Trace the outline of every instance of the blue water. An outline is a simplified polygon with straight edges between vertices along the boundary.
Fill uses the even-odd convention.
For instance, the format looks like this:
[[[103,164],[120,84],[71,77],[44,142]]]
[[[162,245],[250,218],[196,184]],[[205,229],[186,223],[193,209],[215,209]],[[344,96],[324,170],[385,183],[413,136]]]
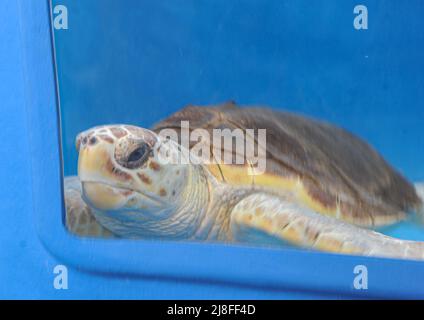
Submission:
[[[52,2],[67,5],[69,17],[69,29],[55,31],[63,136],[64,171],[66,175],[75,174],[77,158],[74,142],[77,133],[95,125],[109,123],[128,123],[147,127],[187,104],[212,104],[234,99],[238,104],[261,104],[302,113],[332,122],[358,135],[376,147],[391,164],[412,181],[424,181],[424,141],[423,136],[424,108],[424,2],[420,0],[401,1],[361,1],[369,10],[369,29],[358,31],[353,28],[353,8],[359,1],[267,0],[163,0],[159,1],[121,0],[90,0],[80,1],[62,0]],[[424,228],[408,221],[384,231],[389,234],[403,238],[424,240]]]

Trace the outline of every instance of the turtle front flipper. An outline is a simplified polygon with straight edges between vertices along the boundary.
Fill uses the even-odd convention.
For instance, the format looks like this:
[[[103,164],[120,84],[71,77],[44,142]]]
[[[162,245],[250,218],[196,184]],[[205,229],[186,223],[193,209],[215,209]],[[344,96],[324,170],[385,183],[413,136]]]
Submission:
[[[71,177],[65,177],[64,182],[64,188],[66,212],[66,227],[70,232],[79,236],[100,237],[109,238],[114,236],[111,232],[99,224],[95,219],[89,206],[83,201],[81,194],[81,184],[77,176],[73,176]]]
[[[322,215],[302,206],[291,199],[286,199],[265,193],[258,193],[249,196],[240,201],[232,210],[230,226],[231,230],[231,237],[236,241],[240,239],[240,235],[246,236],[246,234],[258,232],[263,233],[274,239],[284,241],[296,246],[325,251],[339,253],[397,258],[424,259],[424,243],[397,239],[382,234],[371,230],[352,225],[334,218]]]

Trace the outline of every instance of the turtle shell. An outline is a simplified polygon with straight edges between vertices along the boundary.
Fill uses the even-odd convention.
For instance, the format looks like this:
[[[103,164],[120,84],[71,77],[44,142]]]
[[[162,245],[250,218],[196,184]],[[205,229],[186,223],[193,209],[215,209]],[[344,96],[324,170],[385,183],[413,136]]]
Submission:
[[[205,107],[197,106],[188,106],[155,125],[153,129],[158,132],[166,128],[181,129],[181,121],[189,121],[189,131],[199,128],[206,129],[212,138],[212,129],[256,129],[266,129],[266,172],[259,175],[248,175],[249,164],[243,165],[226,164],[209,165],[210,172],[223,182],[235,185],[249,185],[275,193],[292,192],[300,202],[318,212],[362,226],[377,226],[389,224],[405,218],[409,212],[422,206],[421,199],[417,196],[414,186],[384,160],[382,156],[367,143],[343,129],[336,126],[292,113],[278,111],[263,107],[237,107],[234,103],[230,102],[222,105]]]

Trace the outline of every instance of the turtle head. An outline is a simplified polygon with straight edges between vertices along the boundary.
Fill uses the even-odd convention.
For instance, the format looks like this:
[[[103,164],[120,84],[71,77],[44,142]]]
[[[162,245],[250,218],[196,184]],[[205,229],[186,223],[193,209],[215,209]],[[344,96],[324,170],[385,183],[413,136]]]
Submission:
[[[107,125],[93,128],[79,134],[76,140],[77,149],[79,153],[78,164],[78,175],[82,184],[83,196],[86,202],[93,208],[97,220],[108,229],[119,235],[127,237],[159,237],[163,236],[170,237],[174,234],[188,231],[171,224],[178,224],[183,220],[195,220],[196,212],[187,210],[181,215],[181,208],[186,208],[192,197],[196,197],[197,192],[188,192],[188,186],[194,186],[194,176],[192,166],[183,161],[175,161],[183,156],[180,146],[172,140],[164,138],[149,130],[129,125]]]

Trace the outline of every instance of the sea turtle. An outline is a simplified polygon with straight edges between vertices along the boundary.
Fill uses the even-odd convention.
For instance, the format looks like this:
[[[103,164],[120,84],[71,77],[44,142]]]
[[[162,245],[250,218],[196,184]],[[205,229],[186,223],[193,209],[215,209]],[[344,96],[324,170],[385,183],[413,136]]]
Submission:
[[[82,235],[116,236],[129,238],[180,239],[284,245],[289,244],[306,248],[342,253],[418,259],[424,259],[424,243],[397,239],[375,232],[372,228],[397,222],[422,209],[423,203],[415,187],[396,171],[368,144],[341,128],[303,116],[262,107],[238,107],[233,102],[217,106],[187,106],[156,125],[150,130],[129,125],[104,125],[87,130],[78,135],[76,144],[79,152],[78,176],[65,179],[65,192],[68,228],[73,232]],[[214,128],[245,131],[249,129],[266,129],[266,145],[261,145],[256,137],[251,137],[257,148],[265,148],[266,169],[263,174],[255,174],[249,161],[243,164],[225,164],[220,161],[194,163],[190,161],[194,146],[193,141],[187,148],[181,145],[182,125],[188,122],[191,134],[197,127],[212,135]],[[220,147],[208,142],[212,158],[220,150],[225,152],[233,144]],[[178,142],[163,133],[165,129],[177,132]],[[163,160],[164,150],[168,159],[180,159],[175,162]]]

